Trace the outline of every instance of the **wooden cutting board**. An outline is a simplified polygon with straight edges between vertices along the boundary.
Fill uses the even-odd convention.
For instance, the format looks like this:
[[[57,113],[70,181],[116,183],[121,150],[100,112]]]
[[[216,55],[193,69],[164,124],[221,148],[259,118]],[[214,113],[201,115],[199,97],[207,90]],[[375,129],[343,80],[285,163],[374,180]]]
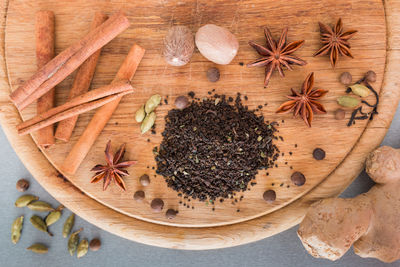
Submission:
[[[310,0],[278,1],[106,1],[25,1],[9,0],[2,5],[4,34],[1,41],[2,54],[1,123],[16,151],[38,181],[57,199],[79,215],[98,226],[127,238],[149,244],[167,247],[198,249],[225,247],[249,242],[280,232],[298,222],[311,202],[317,199],[338,194],[355,178],[362,168],[365,156],[380,143],[390,125],[399,97],[396,83],[399,79],[394,73],[399,55],[399,22],[393,18],[399,13],[400,5],[391,1],[314,1]],[[130,46],[136,42],[147,50],[133,81],[136,92],[124,98],[119,107],[76,174],[67,176],[68,181],[57,178],[57,170],[93,115],[93,111],[81,116],[71,141],[65,144],[60,142],[48,150],[38,151],[33,138],[16,136],[15,124],[34,115],[35,105],[31,106],[19,114],[8,100],[8,94],[35,72],[34,28],[35,12],[39,10],[53,10],[56,16],[56,49],[58,53],[87,33],[94,12],[100,10],[110,14],[123,8],[132,23],[131,27],[103,48],[93,82],[92,89],[110,83]],[[226,201],[213,205],[179,198],[176,192],[167,187],[162,176],[155,175],[152,149],[160,143],[166,114],[177,96],[194,91],[199,98],[206,97],[213,88],[218,93],[233,97],[238,92],[249,97],[245,104],[252,108],[268,103],[260,112],[269,120],[279,122],[279,133],[284,140],[275,142],[284,155],[278,159],[278,168],[259,172],[254,183],[243,195],[243,201]],[[239,53],[232,63],[226,66],[219,66],[222,78],[216,83],[207,82],[205,71],[214,64],[208,61],[196,51],[189,65],[179,68],[167,66],[161,55],[163,37],[171,25],[180,24],[189,26],[194,31],[208,22],[229,28],[238,38],[240,45]],[[246,44],[250,40],[264,43],[263,29],[267,25],[277,39],[284,25],[289,27],[288,41],[303,39],[307,42],[296,54],[309,62],[306,67],[297,67],[283,79],[275,73],[267,89],[263,88],[263,68],[251,69],[241,65],[255,59],[258,55]],[[337,108],[336,97],[344,95],[345,87],[338,82],[338,76],[344,71],[350,71],[357,80],[370,68],[377,73],[378,79],[373,85],[380,95],[379,115],[372,121],[358,121],[353,127],[345,127],[351,111],[346,114],[346,120],[338,121],[334,119],[334,112]],[[315,117],[312,128],[307,128],[302,121],[289,115],[276,115],[275,111],[292,88],[298,89],[309,72],[316,72],[316,86],[330,91],[321,101],[329,113]],[[104,161],[103,151],[107,140],[112,140],[114,148],[125,142],[127,146],[126,158],[139,160],[139,164],[129,169],[131,176],[125,179],[128,190],[124,193],[114,186],[103,192],[100,184],[90,184],[90,168]],[[318,21],[333,25],[340,16],[346,29],[356,29],[360,32],[351,40],[354,59],[341,58],[335,70],[331,68],[328,57],[313,58],[312,53],[320,47]],[[139,126],[134,120],[134,111],[156,92],[169,101],[157,109],[156,134],[140,135]],[[165,203],[164,211],[169,208],[180,210],[175,220],[167,220],[164,213],[153,213],[148,205],[154,197],[161,197]],[[57,104],[64,103],[73,78],[73,74],[57,87]],[[289,178],[294,171],[301,171],[306,177],[306,185],[299,187],[294,185]],[[269,189],[276,190],[277,199],[272,205],[262,199],[263,192]],[[327,156],[322,162],[314,160],[311,153],[316,147],[324,148]],[[145,190],[146,202],[139,204],[132,199],[135,190]],[[151,185],[143,189],[137,178],[145,173],[151,176]]]

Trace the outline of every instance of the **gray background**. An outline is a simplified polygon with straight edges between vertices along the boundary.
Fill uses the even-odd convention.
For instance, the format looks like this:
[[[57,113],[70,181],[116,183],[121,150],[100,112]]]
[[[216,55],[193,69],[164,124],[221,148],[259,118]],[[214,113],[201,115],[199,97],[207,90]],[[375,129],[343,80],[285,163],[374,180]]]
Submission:
[[[340,260],[333,263],[327,260],[315,259],[306,253],[296,234],[297,226],[282,233],[254,243],[226,249],[203,251],[183,251],[159,248],[140,244],[115,236],[96,227],[79,218],[76,219],[75,228],[83,227],[84,231],[80,236],[89,238],[100,237],[102,241],[102,248],[97,252],[89,252],[84,258],[78,259],[69,255],[66,248],[67,240],[63,239],[60,233],[63,222],[70,212],[65,210],[60,221],[50,227],[55,236],[51,238],[45,234],[34,229],[28,220],[33,213],[27,209],[14,208],[14,200],[21,195],[15,188],[16,181],[20,178],[26,178],[32,183],[28,192],[39,196],[43,200],[50,202],[55,206],[58,204],[30,175],[12,149],[1,129],[0,134],[0,167],[2,184],[0,188],[1,211],[0,222],[0,266],[208,266],[310,266],[400,266],[400,261],[390,264],[385,264],[373,259],[362,259],[350,251]],[[368,190],[373,184],[366,174],[362,173],[357,179],[341,196],[352,197]],[[400,148],[400,111],[399,109],[383,144]],[[17,245],[13,245],[10,240],[10,227],[14,219],[23,214],[25,215],[25,223],[23,233],[20,241]],[[49,253],[45,255],[36,255],[24,249],[36,242],[42,242],[50,247]]]

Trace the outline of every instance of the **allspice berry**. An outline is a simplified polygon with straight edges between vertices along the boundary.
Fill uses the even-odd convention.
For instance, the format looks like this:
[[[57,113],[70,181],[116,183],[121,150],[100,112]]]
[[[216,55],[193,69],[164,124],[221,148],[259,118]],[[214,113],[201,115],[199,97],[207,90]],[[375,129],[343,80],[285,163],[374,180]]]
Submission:
[[[145,197],[145,195],[144,191],[137,191],[133,194],[135,195],[133,196],[135,201],[140,202],[142,202]]]
[[[264,192],[263,197],[263,198],[266,202],[271,203],[275,201],[276,197],[276,192],[273,190],[268,190]]]
[[[211,82],[217,82],[220,78],[220,72],[218,68],[214,67],[207,69],[207,79]]]
[[[344,72],[341,74],[339,79],[342,84],[347,85],[351,84],[352,80],[352,75],[348,72]]]
[[[100,249],[101,245],[101,241],[99,239],[95,238],[91,240],[89,244],[89,247],[91,251],[98,251]]]
[[[343,120],[345,117],[345,112],[346,114],[345,110],[339,108],[339,110],[338,108],[335,112],[335,119],[338,120]]]
[[[28,181],[24,179],[21,179],[17,181],[16,185],[16,189],[21,192],[25,192],[28,189],[30,185],[29,181]]]
[[[139,179],[140,182],[142,186],[148,186],[150,184],[150,180],[149,175],[145,174],[143,174]]]
[[[376,73],[373,71],[372,70],[368,71],[365,75],[366,81],[370,83],[372,83],[376,81]]]
[[[167,219],[171,219],[175,218],[178,212],[173,209],[168,209],[166,213],[166,217]]]
[[[291,177],[292,182],[297,186],[301,186],[305,184],[306,180],[305,176],[300,172],[294,172]]]
[[[164,202],[160,198],[156,198],[154,199],[153,199],[151,203],[151,207],[154,212],[161,212],[164,206]]]
[[[175,99],[175,104],[176,108],[180,109],[181,110],[187,107],[189,102],[187,97],[185,96],[180,96]]]

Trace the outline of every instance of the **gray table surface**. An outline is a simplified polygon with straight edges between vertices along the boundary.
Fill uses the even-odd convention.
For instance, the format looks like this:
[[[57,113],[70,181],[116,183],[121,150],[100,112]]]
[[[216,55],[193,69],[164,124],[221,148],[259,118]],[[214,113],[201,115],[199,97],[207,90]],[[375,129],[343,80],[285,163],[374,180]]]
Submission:
[[[390,264],[385,264],[373,259],[362,259],[350,251],[341,259],[335,262],[314,258],[307,254],[296,234],[297,226],[270,238],[249,244],[231,248],[205,251],[187,251],[158,248],[137,243],[121,238],[104,231],[78,217],[74,226],[85,228],[80,237],[94,238],[99,236],[102,241],[102,248],[97,252],[89,252],[85,257],[78,259],[69,255],[66,246],[67,241],[61,237],[61,230],[63,222],[70,212],[65,210],[60,221],[50,227],[56,236],[51,238],[45,234],[34,229],[28,220],[33,213],[27,209],[19,209],[14,207],[14,200],[21,195],[15,188],[15,184],[18,179],[24,177],[32,183],[28,192],[40,196],[41,199],[50,202],[55,206],[59,203],[45,191],[32,177],[21,162],[11,147],[2,130],[0,130],[0,165],[1,175],[0,200],[1,205],[0,228],[0,266],[156,266],[205,266],[209,267],[216,266],[220,267],[225,266],[400,266],[400,261]],[[346,197],[352,197],[368,190],[374,184],[363,172],[341,196]],[[398,148],[400,147],[400,107],[398,110],[383,144]],[[13,245],[10,240],[10,227],[14,219],[24,213],[26,219],[22,236],[20,241],[17,245]],[[35,242],[42,242],[50,247],[49,253],[45,255],[37,255],[24,249]]]

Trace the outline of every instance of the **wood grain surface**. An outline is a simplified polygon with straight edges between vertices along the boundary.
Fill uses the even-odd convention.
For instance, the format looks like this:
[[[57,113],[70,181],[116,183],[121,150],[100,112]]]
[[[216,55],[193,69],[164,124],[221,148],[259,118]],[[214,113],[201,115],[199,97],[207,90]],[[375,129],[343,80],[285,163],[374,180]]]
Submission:
[[[255,6],[248,9],[238,8],[240,25],[249,25],[246,16],[254,15],[251,26],[228,25],[222,21],[214,21],[206,15],[193,24],[193,29],[203,24],[203,19],[228,27],[240,38],[241,52],[232,64],[221,69],[223,75],[221,81],[215,85],[207,83],[204,72],[210,64],[196,52],[189,69],[176,69],[168,67],[159,59],[155,60],[150,57],[159,54],[160,40],[170,24],[149,35],[146,20],[169,20],[163,17],[150,16],[137,6],[128,7],[121,4],[130,17],[133,25],[129,30],[105,47],[106,52],[100,60],[94,83],[100,85],[112,79],[111,65],[117,67],[122,60],[129,38],[150,50],[134,80],[139,91],[137,95],[124,100],[77,175],[68,178],[75,186],[54,177],[55,170],[37,149],[30,138],[16,136],[14,127],[21,119],[7,99],[9,81],[12,88],[33,73],[29,64],[21,66],[22,62],[29,62],[29,23],[21,21],[22,13],[41,8],[59,10],[59,20],[56,27],[58,52],[69,44],[80,29],[88,27],[91,17],[83,11],[78,22],[69,16],[69,27],[63,26],[61,17],[69,15],[68,9],[61,12],[60,7],[40,1],[33,3],[11,1],[8,6],[7,25],[2,42],[2,55],[6,54],[3,70],[5,74],[1,94],[2,125],[20,157],[40,183],[61,202],[84,218],[112,232],[140,242],[161,246],[194,249],[214,248],[235,245],[256,240],[284,230],[298,222],[310,202],[316,199],[337,194],[347,186],[362,168],[365,155],[380,143],[390,124],[398,99],[394,71],[398,57],[398,22],[392,19],[399,10],[398,4],[386,1],[386,16],[389,40],[386,52],[385,31],[386,27],[382,3],[378,1],[338,1],[315,7],[304,5],[304,12],[274,2],[251,1]],[[238,216],[234,206],[216,206],[215,212],[197,202],[194,211],[185,211],[179,206],[181,221],[173,222],[182,226],[205,226],[242,222],[222,227],[188,228],[163,226],[128,217],[117,211],[150,221],[164,223],[163,215],[151,213],[148,206],[134,206],[131,195],[138,187],[137,179],[147,166],[131,170],[133,179],[127,179],[129,192],[121,195],[118,190],[111,190],[103,194],[99,187],[88,184],[88,168],[102,158],[103,146],[109,137],[115,142],[128,141],[128,157],[134,157],[151,162],[151,146],[140,146],[146,138],[139,135],[138,126],[132,121],[135,108],[154,92],[169,95],[171,100],[180,93],[193,90],[203,97],[212,86],[222,93],[242,92],[249,96],[249,106],[255,106],[262,102],[268,102],[268,107],[262,112],[272,120],[286,119],[280,129],[285,142],[278,144],[283,151],[293,150],[294,155],[289,162],[296,170],[300,170],[308,177],[305,187],[284,189],[276,188],[278,197],[276,205],[270,207],[261,201],[262,192],[274,182],[289,185],[290,171],[283,168],[272,169],[269,179],[260,175],[257,179],[257,185],[246,193]],[[297,68],[283,80],[275,76],[267,90],[262,89],[263,69],[249,70],[240,66],[237,62],[251,60],[257,55],[246,46],[246,40],[253,39],[262,41],[262,26],[269,25],[276,36],[283,24],[290,26],[289,40],[304,38],[308,44],[297,54],[309,61],[309,65],[302,69]],[[382,88],[378,119],[367,124],[359,123],[350,130],[333,120],[333,112],[336,107],[335,98],[345,90],[336,80],[339,73],[349,69],[357,77],[370,68],[378,73],[379,80],[374,86],[379,90],[385,68],[384,84]],[[284,88],[298,88],[308,71],[316,71],[317,86],[331,91],[323,101],[329,111],[328,115],[317,117],[312,130],[306,129],[301,121],[293,120],[290,116],[278,117],[272,112],[284,99]],[[338,13],[343,17],[345,26],[360,29],[360,34],[352,42],[356,59],[340,61],[338,68],[332,71],[326,58],[316,59],[309,57],[318,45],[318,30],[313,21],[334,22]],[[177,205],[176,193],[166,189],[162,177],[152,179],[152,186],[146,189],[150,197],[160,194],[169,206]],[[57,149],[44,152],[48,158],[56,167],[71,145],[56,144]],[[328,158],[316,166],[311,156],[312,149],[319,145],[327,151]],[[171,106],[163,105],[159,110],[158,135],[150,137],[153,145],[157,144],[159,134],[162,129],[162,116]],[[58,101],[62,102],[67,93],[64,89],[72,81],[67,79],[57,90]],[[185,18],[177,19],[183,11],[173,11],[173,23],[186,23]],[[83,117],[75,134],[75,140],[86,124]],[[110,12],[117,9],[115,4],[111,7],[95,6]],[[199,3],[194,12],[209,10]],[[149,80],[149,72],[163,78]],[[28,109],[22,116],[26,119],[33,114]],[[25,43],[15,40],[15,36],[24,36]],[[90,198],[95,198],[113,209],[106,207]],[[76,192],[76,186],[90,197]],[[69,36],[69,40],[60,37],[63,33]],[[295,142],[299,145],[295,151],[292,147]],[[267,10],[276,11],[269,13],[259,11]],[[87,113],[86,122],[91,117]],[[89,8],[83,4],[82,9]]]

